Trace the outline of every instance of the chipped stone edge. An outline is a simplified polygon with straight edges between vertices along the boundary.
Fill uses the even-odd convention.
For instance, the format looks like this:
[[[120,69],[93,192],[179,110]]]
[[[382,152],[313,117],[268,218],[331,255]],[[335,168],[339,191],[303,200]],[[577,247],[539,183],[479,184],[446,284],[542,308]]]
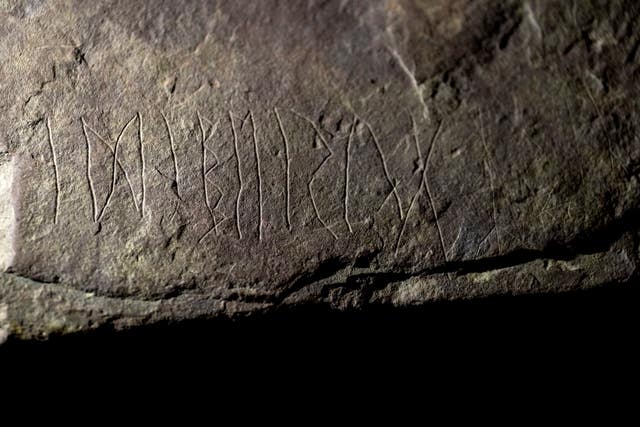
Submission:
[[[15,230],[16,218],[13,200],[13,191],[14,163],[7,154],[0,154],[0,272],[6,271],[11,265],[15,256],[14,238]]]
[[[0,345],[6,342],[9,336],[10,332],[10,325],[8,319],[8,308],[7,304],[0,304]]]
[[[44,283],[9,273],[0,273],[0,339],[0,344],[10,338],[25,340],[44,340],[52,336],[88,332],[104,327],[121,330],[168,321],[172,322],[189,319],[210,318],[257,312],[271,305],[238,301],[224,301],[210,296],[185,294],[165,300],[148,301],[131,298],[120,298],[101,296],[75,289],[62,283]]]

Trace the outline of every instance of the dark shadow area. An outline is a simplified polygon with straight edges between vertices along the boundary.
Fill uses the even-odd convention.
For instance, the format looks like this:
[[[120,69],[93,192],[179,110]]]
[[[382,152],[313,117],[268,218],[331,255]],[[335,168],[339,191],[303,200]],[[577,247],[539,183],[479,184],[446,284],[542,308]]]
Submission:
[[[149,326],[126,331],[99,330],[92,333],[52,338],[46,342],[23,342],[11,340],[0,348],[0,358],[17,362],[36,361],[38,365],[55,361],[77,362],[100,365],[101,361],[109,363],[123,363],[134,369],[147,367],[154,363],[193,363],[188,368],[210,365],[244,366],[248,369],[257,369],[261,366],[315,363],[359,363],[363,361],[418,361],[422,356],[468,359],[476,364],[484,354],[498,354],[508,360],[524,355],[553,360],[561,350],[573,350],[585,355],[598,351],[625,352],[634,348],[638,322],[638,285],[626,285],[610,285],[593,290],[553,295],[521,296],[505,296],[469,301],[432,303],[422,307],[401,309],[375,308],[349,313],[334,312],[316,307],[306,307],[235,320],[205,320]]]

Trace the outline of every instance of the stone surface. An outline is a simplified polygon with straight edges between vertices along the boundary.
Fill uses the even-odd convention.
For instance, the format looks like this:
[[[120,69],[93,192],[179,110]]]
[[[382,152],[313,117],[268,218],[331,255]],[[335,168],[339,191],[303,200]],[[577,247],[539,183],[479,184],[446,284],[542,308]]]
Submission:
[[[639,138],[640,6],[637,1],[494,0],[258,1],[62,1],[0,0],[0,329],[0,341],[10,335],[28,339],[107,326],[125,328],[162,321],[247,315],[303,304],[322,304],[345,311],[374,305],[404,306],[491,295],[554,292],[633,282],[637,277],[640,146]]]

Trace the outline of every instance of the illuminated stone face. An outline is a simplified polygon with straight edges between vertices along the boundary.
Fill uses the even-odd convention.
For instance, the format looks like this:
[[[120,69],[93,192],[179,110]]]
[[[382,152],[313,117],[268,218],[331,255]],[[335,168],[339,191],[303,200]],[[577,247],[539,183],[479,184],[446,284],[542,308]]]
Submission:
[[[21,300],[31,312],[24,335],[75,330],[108,321],[126,325],[168,319],[225,316],[306,302],[327,304],[344,309],[371,304],[407,305],[492,294],[558,291],[627,280],[635,268],[636,252],[620,226],[638,206],[638,129],[637,43],[630,35],[638,5],[618,15],[625,2],[614,2],[606,9],[562,1],[407,1],[330,2],[168,1],[146,5],[136,2],[10,2],[0,8],[0,257],[4,283],[0,300]],[[53,294],[46,302],[31,296],[40,287]],[[45,324],[37,313],[45,306],[56,320]],[[7,318],[21,315],[9,304]],[[83,314],[70,320],[68,310]]]
[[[13,198],[13,178],[14,172],[13,163],[4,158],[0,164],[0,271],[6,271],[11,265],[15,256],[14,249],[15,217]]]

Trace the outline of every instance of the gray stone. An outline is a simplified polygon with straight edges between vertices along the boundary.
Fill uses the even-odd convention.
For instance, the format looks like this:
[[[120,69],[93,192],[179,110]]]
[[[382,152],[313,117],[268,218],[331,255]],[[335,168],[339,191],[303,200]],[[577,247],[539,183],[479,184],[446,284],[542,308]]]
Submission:
[[[409,0],[279,2],[186,0],[149,2],[0,0],[0,341],[11,335],[27,339],[111,326],[119,329],[165,321],[252,315],[302,304],[323,304],[343,311],[378,305],[403,306],[495,295],[557,292],[633,282],[637,273],[640,142],[638,138],[640,7],[637,1]]]

